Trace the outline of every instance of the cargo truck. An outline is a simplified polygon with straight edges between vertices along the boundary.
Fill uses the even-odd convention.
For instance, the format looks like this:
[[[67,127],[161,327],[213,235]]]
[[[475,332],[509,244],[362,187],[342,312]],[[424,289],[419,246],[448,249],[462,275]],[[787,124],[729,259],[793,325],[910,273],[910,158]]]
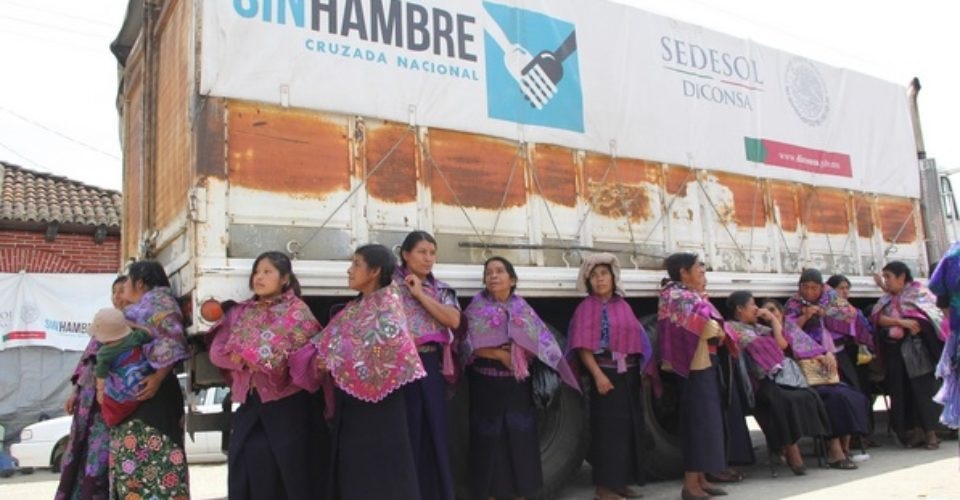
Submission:
[[[124,174],[123,252],[125,259],[150,258],[163,262],[184,308],[192,336],[206,332],[215,318],[200,313],[205,302],[248,298],[247,276],[258,253],[279,249],[291,254],[308,303],[324,322],[331,306],[352,296],[344,276],[353,248],[370,241],[395,246],[412,229],[429,230],[438,240],[437,276],[455,286],[463,302],[480,289],[482,261],[501,254],[518,266],[518,290],[561,337],[581,295],[574,286],[580,260],[586,252],[605,251],[619,255],[626,294],[652,335],[663,257],[675,251],[697,252],[708,266],[709,292],[718,299],[737,289],[784,299],[796,290],[798,273],[807,266],[848,275],[860,297],[878,296],[870,276],[890,260],[903,260],[922,278],[948,245],[946,226],[957,216],[949,184],[925,153],[916,108],[917,81],[909,88],[604,0],[258,0],[132,0],[113,49],[119,62],[119,96]],[[589,437],[585,402],[571,390],[539,417],[546,490],[555,490],[581,466]],[[646,420],[656,443],[647,467],[654,478],[679,474],[679,448],[673,429],[675,402],[668,387],[661,398],[646,394]],[[462,387],[451,408],[458,470],[462,470],[466,417]],[[188,366],[194,385],[215,385],[219,380],[200,352]],[[191,432],[214,424],[190,414]]]

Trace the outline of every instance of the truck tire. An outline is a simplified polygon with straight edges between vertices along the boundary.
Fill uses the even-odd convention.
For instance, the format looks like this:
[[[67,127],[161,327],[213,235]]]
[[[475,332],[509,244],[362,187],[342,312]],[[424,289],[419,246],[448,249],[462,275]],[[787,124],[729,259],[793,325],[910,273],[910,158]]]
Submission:
[[[66,450],[67,438],[65,437],[58,442],[54,447],[51,456],[51,471],[55,473],[59,473],[60,472],[63,456]]]
[[[678,398],[676,378],[674,374],[660,371],[662,393],[659,397],[655,395],[651,384],[644,382],[644,420],[654,446],[645,468],[648,479],[663,480],[679,478],[683,475],[682,450],[676,424],[679,420],[677,415],[678,405]],[[654,352],[658,352],[657,314],[650,314],[640,319],[650,339]]]

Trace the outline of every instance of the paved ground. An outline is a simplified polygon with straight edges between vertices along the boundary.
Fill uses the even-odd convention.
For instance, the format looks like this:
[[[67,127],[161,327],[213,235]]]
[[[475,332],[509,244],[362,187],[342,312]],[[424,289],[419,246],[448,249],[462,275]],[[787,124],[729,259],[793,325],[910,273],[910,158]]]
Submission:
[[[780,467],[778,477],[771,477],[763,449],[762,436],[752,424],[754,441],[760,465],[741,469],[748,477],[743,483],[725,486],[731,498],[756,499],[923,499],[930,500],[951,499],[960,500],[960,462],[956,441],[945,441],[937,451],[909,450],[896,447],[890,438],[881,438],[884,446],[867,450],[872,457],[854,472],[815,468],[815,459],[807,456],[808,476],[796,477],[785,467]],[[31,475],[19,475],[6,479],[0,479],[0,499],[30,499],[53,498],[58,477],[49,471],[38,471]],[[194,499],[211,499],[224,498],[226,494],[226,468],[223,464],[190,466],[191,488]],[[589,467],[585,465],[560,496],[559,500],[580,500],[593,498]],[[649,483],[641,489],[646,498],[663,499],[679,499],[680,485],[679,481]],[[809,443],[804,446],[809,452]]]

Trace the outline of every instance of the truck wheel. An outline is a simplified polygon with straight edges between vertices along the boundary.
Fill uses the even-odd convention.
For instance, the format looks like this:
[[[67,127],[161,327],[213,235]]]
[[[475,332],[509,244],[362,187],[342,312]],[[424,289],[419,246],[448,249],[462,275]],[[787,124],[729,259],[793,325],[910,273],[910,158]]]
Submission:
[[[654,447],[645,465],[646,474],[648,479],[666,480],[681,477],[683,472],[682,459],[682,451],[677,427],[678,417],[678,403],[677,380],[674,374],[660,371],[662,390],[660,397],[656,397],[650,384],[644,383],[644,421],[653,443]],[[640,319],[650,339],[654,352],[658,352],[657,314],[650,314]]]

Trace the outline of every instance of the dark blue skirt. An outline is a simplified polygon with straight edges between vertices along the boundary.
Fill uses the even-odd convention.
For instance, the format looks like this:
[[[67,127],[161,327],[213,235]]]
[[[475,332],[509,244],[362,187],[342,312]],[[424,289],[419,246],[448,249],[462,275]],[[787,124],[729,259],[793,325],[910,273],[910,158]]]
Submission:
[[[866,397],[861,392],[846,384],[842,383],[834,385],[822,385],[813,387],[822,400],[829,418],[832,430],[832,435],[837,437],[850,435],[855,436],[869,434],[869,419],[868,415],[869,403]]]
[[[615,388],[605,395],[598,394],[595,383],[591,385],[590,400],[590,415],[591,435],[589,457],[592,468],[592,476],[594,484],[617,490],[633,484],[644,485],[643,460],[646,443],[644,422],[641,377],[638,368],[630,367],[626,373],[618,373],[615,368],[601,368]]]
[[[404,395],[397,391],[375,403],[364,402],[349,395],[338,388],[333,437],[332,498],[339,500],[363,500],[378,499],[417,500],[421,499],[407,427]]]
[[[327,499],[325,480],[329,462],[329,434],[323,421],[322,398],[301,391],[280,400],[263,403],[255,391],[250,394],[234,415],[229,447],[228,468],[228,497],[233,500],[272,498],[277,499]]]
[[[442,355],[440,350],[420,354],[421,360],[427,373],[426,377],[404,386],[403,392],[406,403],[407,424],[421,493],[423,500],[454,500],[454,485],[450,460],[447,436],[447,411],[446,406],[447,384],[441,372]]]
[[[470,398],[470,442],[469,463],[471,496],[477,500],[493,497],[530,497],[542,488],[543,479],[535,408],[533,404],[531,380],[518,381],[512,376],[491,376],[478,373],[472,367],[468,370]],[[479,359],[474,364],[485,364],[488,360]]]
[[[681,379],[678,386],[680,403],[679,408],[680,428],[683,456],[684,472],[718,472],[726,469],[724,418],[721,397],[721,385],[715,356],[711,356],[713,364],[708,370],[691,371],[687,379]]]

